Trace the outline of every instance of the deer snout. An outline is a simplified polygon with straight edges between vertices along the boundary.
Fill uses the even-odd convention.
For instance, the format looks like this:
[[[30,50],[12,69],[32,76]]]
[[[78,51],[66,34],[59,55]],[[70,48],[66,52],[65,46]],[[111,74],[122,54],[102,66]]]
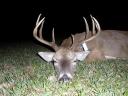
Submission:
[[[67,82],[72,78],[68,77],[68,75],[64,74],[59,80],[60,81]]]

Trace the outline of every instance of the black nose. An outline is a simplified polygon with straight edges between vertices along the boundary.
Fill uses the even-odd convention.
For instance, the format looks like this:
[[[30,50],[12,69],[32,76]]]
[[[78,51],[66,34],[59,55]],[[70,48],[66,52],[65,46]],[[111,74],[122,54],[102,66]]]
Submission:
[[[61,81],[66,82],[70,80],[70,78],[66,75],[65,74],[58,80]]]

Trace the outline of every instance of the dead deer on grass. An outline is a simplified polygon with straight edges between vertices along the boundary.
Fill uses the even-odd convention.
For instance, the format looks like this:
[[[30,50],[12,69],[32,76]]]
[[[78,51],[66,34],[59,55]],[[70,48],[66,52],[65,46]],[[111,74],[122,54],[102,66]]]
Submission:
[[[78,33],[64,40],[60,46],[59,46],[55,43],[54,30],[54,28],[52,32],[52,42],[49,42],[43,39],[42,34],[42,30],[45,18],[40,19],[41,15],[40,14],[37,20],[36,25],[33,31],[33,35],[35,38],[36,39],[42,43],[49,46],[54,49],[55,52],[41,52],[37,53],[46,61],[49,62],[53,61],[54,63],[54,65],[58,75],[58,80],[67,81],[73,78],[74,73],[76,64],[77,64],[77,61],[81,61],[85,60],[89,61],[100,60],[109,59],[124,58],[128,58],[128,32],[126,31],[108,30],[101,30],[99,22],[92,16],[91,15],[92,25],[92,31],[89,30],[89,26],[86,19],[83,16],[84,23],[85,21],[86,32],[80,33]]]

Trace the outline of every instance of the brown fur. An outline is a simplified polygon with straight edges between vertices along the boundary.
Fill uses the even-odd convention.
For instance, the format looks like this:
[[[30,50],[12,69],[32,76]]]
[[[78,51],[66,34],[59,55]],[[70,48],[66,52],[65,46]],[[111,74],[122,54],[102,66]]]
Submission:
[[[102,30],[99,36],[92,40],[86,43],[88,47],[88,48],[91,52],[86,59],[87,60],[103,59],[105,59],[105,56],[110,56],[120,58],[128,58],[128,31],[124,31],[110,30]],[[84,33],[75,34],[74,39],[73,50],[76,51],[82,51],[83,49],[81,47],[80,43],[83,39],[84,40],[85,33],[83,32]],[[71,45],[72,41],[71,42],[71,37],[67,38],[69,39],[66,39],[63,41],[61,46],[65,46],[67,47]]]

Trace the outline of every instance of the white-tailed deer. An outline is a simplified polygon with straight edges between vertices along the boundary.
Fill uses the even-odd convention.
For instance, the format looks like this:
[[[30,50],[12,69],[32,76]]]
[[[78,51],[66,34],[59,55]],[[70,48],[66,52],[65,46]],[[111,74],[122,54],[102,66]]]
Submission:
[[[100,25],[96,19],[92,16],[91,15],[92,25],[92,31],[89,31],[89,27],[87,22],[85,18],[83,16],[83,18],[85,22],[86,32],[80,33],[78,33],[64,40],[60,46],[57,46],[56,42],[55,44],[54,29],[53,29],[52,33],[52,42],[49,42],[43,39],[42,34],[42,30],[45,18],[42,18],[40,21],[40,16],[41,16],[40,14],[37,20],[36,25],[33,31],[33,35],[35,38],[36,39],[42,43],[49,46],[55,50],[55,52],[41,52],[37,53],[46,61],[49,62],[53,61],[54,63],[54,65],[58,75],[58,80],[67,81],[73,78],[75,68],[77,61],[81,61],[85,60],[90,61],[97,60],[102,59],[100,60],[107,59],[126,58],[128,58],[128,32],[124,31],[108,30],[101,30]]]

